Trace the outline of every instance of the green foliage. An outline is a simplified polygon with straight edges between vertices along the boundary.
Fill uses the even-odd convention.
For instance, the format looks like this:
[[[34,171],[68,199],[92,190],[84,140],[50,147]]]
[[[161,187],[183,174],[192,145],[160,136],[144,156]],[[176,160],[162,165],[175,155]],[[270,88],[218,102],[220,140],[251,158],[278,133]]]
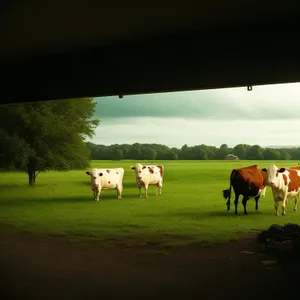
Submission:
[[[123,198],[117,201],[115,190],[103,190],[98,203],[94,202],[89,182],[89,177],[85,174],[85,170],[68,171],[67,173],[48,172],[41,177],[37,183],[35,189],[28,189],[23,175],[18,172],[4,172],[0,178],[0,223],[14,226],[17,230],[24,231],[34,234],[61,236],[74,240],[97,240],[108,246],[112,243],[140,244],[155,241],[165,245],[170,244],[174,246],[180,243],[187,243],[205,240],[215,241],[236,238],[236,233],[247,232],[253,228],[262,230],[267,228],[273,223],[281,224],[298,222],[300,211],[293,212],[293,198],[288,203],[286,217],[274,217],[274,206],[271,188],[267,187],[266,198],[259,199],[259,211],[255,213],[255,201],[252,199],[247,202],[248,215],[244,216],[240,197],[238,209],[239,215],[235,217],[233,206],[231,210],[227,213],[226,202],[222,196],[222,190],[229,188],[229,178],[231,169],[258,163],[261,168],[269,166],[267,161],[151,161],[150,164],[163,164],[165,168],[163,194],[160,198],[154,196],[155,187],[149,187],[149,199],[139,198],[133,171],[129,168],[137,161],[93,161],[91,166],[99,168],[120,167],[125,168]],[[296,161],[273,161],[278,167],[297,165]]]
[[[1,169],[14,168],[23,171],[29,175],[29,185],[34,184],[36,177],[41,171],[52,170],[69,170],[77,168],[84,168],[89,166],[89,158],[90,152],[85,142],[85,137],[92,137],[95,129],[100,121],[91,119],[94,113],[95,103],[89,98],[84,99],[73,99],[32,103],[26,103],[3,106],[0,111],[0,145]]]
[[[183,145],[180,149],[158,144],[142,144],[136,143],[131,145],[125,144],[117,144],[108,146],[102,145],[97,145],[88,141],[87,145],[91,152],[91,159],[98,160],[119,160],[121,156],[123,159],[146,160],[178,160],[213,160],[215,159],[222,160],[226,155],[231,153],[239,157],[240,160],[290,160],[288,159],[300,160],[300,148],[275,149],[269,148],[265,148],[265,149],[258,145],[239,144],[232,148],[230,148],[225,144],[221,145],[220,148],[213,146],[209,146],[202,144],[193,146]]]
[[[239,159],[246,159],[247,155],[247,152],[249,147],[246,146],[248,145],[243,144],[240,144],[236,145],[233,149],[233,154],[239,157]]]

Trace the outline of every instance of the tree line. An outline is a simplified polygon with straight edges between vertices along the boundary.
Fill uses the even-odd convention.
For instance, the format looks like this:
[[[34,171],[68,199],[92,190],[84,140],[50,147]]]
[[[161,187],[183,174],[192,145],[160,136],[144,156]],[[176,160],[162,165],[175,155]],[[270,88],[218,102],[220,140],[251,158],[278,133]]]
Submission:
[[[93,160],[120,160],[124,159],[143,160],[222,160],[226,155],[231,154],[237,155],[239,159],[246,160],[300,160],[300,148],[264,148],[258,145],[239,144],[232,148],[228,147],[228,144],[223,144],[219,147],[204,145],[204,144],[192,146],[184,145],[180,148],[170,147],[160,144],[143,144],[139,143],[129,144],[122,144],[104,145],[87,142],[87,146],[90,151],[90,158]]]

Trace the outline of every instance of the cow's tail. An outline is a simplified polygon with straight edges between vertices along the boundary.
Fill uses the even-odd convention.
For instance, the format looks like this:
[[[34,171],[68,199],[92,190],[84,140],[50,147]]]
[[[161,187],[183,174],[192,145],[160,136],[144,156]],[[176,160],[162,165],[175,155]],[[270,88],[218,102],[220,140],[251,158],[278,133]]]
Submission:
[[[227,204],[227,210],[230,210],[230,201],[231,197],[232,185],[232,179],[235,173],[235,171],[234,169],[231,173],[230,178],[230,185],[228,189],[224,190],[223,191],[223,196],[226,201],[227,198],[226,206]]]

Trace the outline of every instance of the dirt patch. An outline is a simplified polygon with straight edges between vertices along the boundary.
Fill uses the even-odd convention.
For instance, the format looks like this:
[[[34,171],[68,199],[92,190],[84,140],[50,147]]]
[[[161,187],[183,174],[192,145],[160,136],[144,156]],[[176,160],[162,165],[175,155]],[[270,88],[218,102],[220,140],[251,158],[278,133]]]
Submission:
[[[289,293],[289,300],[296,294],[298,277],[294,273],[300,266],[286,266],[273,263],[271,267],[261,262],[269,259],[259,252],[256,240],[256,235],[244,235],[234,242],[224,243],[195,243],[187,246],[170,249],[162,256],[152,251],[156,245],[136,246],[127,247],[119,245],[109,247],[101,247],[97,242],[73,243],[62,237],[35,237],[26,233],[18,233],[6,227],[0,227],[0,237],[1,299],[96,299],[113,299],[126,296],[135,299],[198,299],[262,299],[270,298],[281,299]]]

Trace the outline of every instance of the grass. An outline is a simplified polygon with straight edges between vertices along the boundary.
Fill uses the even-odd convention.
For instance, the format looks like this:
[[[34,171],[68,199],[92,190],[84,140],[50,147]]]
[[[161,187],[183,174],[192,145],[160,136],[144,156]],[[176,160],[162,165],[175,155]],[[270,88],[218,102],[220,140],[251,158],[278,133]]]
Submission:
[[[255,212],[255,200],[249,200],[247,207],[249,215],[244,216],[240,198],[238,217],[234,215],[233,198],[231,211],[227,212],[225,202],[222,196],[222,190],[229,187],[229,176],[232,168],[251,165],[257,163],[262,167],[266,167],[272,162],[268,161],[167,161],[150,163],[162,163],[165,167],[165,173],[162,197],[154,196],[155,187],[149,188],[149,199],[138,198],[138,190],[135,185],[134,174],[130,167],[136,162],[130,161],[93,161],[91,167],[121,167],[125,168],[123,200],[116,200],[116,190],[103,190],[99,202],[94,203],[89,183],[89,178],[84,171],[56,172],[50,172],[39,174],[35,188],[28,188],[26,175],[14,172],[0,173],[0,224],[14,226],[17,230],[37,235],[58,236],[64,236],[75,241],[100,241],[104,245],[122,243],[129,246],[139,244],[158,244],[163,247],[168,248],[181,244],[202,241],[221,241],[235,239],[239,233],[248,232],[252,229],[264,229],[273,223],[284,224],[288,222],[298,222],[300,212],[293,212],[293,201],[289,202],[287,209],[287,216],[274,217],[272,191],[267,187],[266,198],[259,200],[259,211]],[[298,164],[293,161],[275,161],[276,166],[290,166]]]

